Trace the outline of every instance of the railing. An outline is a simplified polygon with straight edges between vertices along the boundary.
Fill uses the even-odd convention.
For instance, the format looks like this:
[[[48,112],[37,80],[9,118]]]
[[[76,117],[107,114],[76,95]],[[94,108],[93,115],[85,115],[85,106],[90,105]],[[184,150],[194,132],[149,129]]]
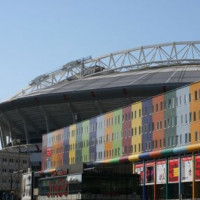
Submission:
[[[35,91],[41,90],[59,83],[66,80],[71,80],[83,78],[92,76],[97,75],[102,75],[107,73],[118,72],[123,72],[133,70],[148,68],[159,66],[165,66],[195,64],[200,64],[200,41],[192,41],[188,42],[177,42],[154,45],[144,46],[123,51],[112,53],[93,59],[89,57],[84,58],[70,62],[62,66],[61,68],[49,73],[37,77],[30,83],[28,87],[21,91],[11,98],[12,99],[31,93]]]

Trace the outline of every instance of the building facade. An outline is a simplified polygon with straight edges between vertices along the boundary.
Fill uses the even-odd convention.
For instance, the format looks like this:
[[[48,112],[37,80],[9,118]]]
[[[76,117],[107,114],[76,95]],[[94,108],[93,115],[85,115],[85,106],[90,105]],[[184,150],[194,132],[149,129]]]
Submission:
[[[164,198],[168,199],[187,198],[200,198],[198,190],[200,178],[200,161],[199,157],[200,145],[200,81],[190,85],[155,96],[133,104],[96,117],[47,134],[43,136],[42,157],[42,171],[53,171],[58,170],[64,167],[68,169],[70,173],[76,172],[76,166],[86,163],[89,165],[95,165],[107,163],[114,163],[133,162],[134,172],[141,174],[141,184],[143,188],[143,199],[153,199]]]
[[[2,192],[11,191],[15,191],[20,192],[21,188],[21,173],[29,168],[29,155],[21,153],[12,153],[1,151],[0,152],[0,176],[0,191]]]

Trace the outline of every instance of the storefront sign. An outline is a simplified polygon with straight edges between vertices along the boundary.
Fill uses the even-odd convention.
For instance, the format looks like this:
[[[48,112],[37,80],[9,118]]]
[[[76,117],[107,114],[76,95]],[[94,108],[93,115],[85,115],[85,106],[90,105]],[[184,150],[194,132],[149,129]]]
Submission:
[[[179,163],[178,158],[176,159],[170,159],[168,162],[169,169],[168,172],[169,170],[168,177],[168,182],[171,183],[178,183],[179,175]]]
[[[47,197],[62,197],[64,194],[64,196],[68,196],[68,188],[69,190],[68,181],[65,179],[67,178],[57,178],[59,179],[51,180],[51,179],[46,182],[48,182],[47,185],[49,185],[48,190]]]
[[[32,174],[31,172],[29,173],[23,174],[22,177],[21,192],[21,199],[24,200],[31,200],[31,196],[32,190],[31,191],[32,185]]]
[[[60,170],[52,172],[52,177],[54,177],[66,175],[68,174],[68,170]]]
[[[192,182],[193,178],[193,168],[192,157],[190,156],[188,157],[182,157],[181,160],[181,181],[184,182]]]
[[[155,168],[155,163],[153,162],[147,162],[146,164],[145,171],[146,175],[145,179],[146,185],[149,185],[154,184],[154,180]]]
[[[142,186],[143,184],[143,178],[144,180],[143,171],[143,164],[142,163],[138,164],[140,163],[136,164],[135,165],[135,173],[140,175],[140,182]]]
[[[166,182],[166,161],[164,160],[159,160],[161,161],[157,161],[156,164],[156,184],[165,184]]]
[[[47,157],[51,157],[52,153],[52,152],[51,148],[47,148],[46,155]]]
[[[195,156],[195,179],[196,181],[200,181],[200,155],[196,155],[198,156]]]

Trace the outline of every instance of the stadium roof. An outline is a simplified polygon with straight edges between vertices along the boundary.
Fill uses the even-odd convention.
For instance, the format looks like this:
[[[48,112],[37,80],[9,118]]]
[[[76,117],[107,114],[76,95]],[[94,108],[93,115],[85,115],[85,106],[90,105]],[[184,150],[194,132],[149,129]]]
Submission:
[[[85,75],[79,76],[72,74],[69,77],[56,82],[51,82],[51,84],[43,84],[49,81],[50,75],[37,78],[32,81],[29,89],[0,104],[0,125],[1,139],[3,147],[7,147],[6,136],[12,138],[16,139],[20,138],[24,144],[36,143],[41,142],[41,135],[50,131],[58,129],[76,122],[84,120],[95,116],[140,100],[190,83],[199,80],[200,74],[200,59],[197,58],[197,54],[200,58],[200,52],[197,47],[200,42],[180,43],[185,46],[178,50],[175,43],[171,43],[171,57],[175,60],[163,60],[162,62],[155,59],[154,66],[152,63],[147,66],[147,61],[142,63],[147,56],[141,53],[150,48],[150,46],[138,50],[143,58],[138,66],[133,68],[133,64],[124,66],[119,71],[119,68],[107,68],[102,66],[98,63],[93,61],[83,60],[74,63],[81,65],[87,65],[87,62],[93,62],[95,65],[88,67],[87,74],[85,70]],[[163,51],[167,54],[166,50],[164,51],[164,47],[170,48],[166,45],[158,45],[154,47],[159,51]],[[187,53],[191,58],[186,57],[186,51],[179,60],[178,55],[186,49],[188,49]],[[73,62],[67,66],[76,67]],[[131,50],[120,52],[128,54]],[[197,49],[193,53],[191,49]],[[180,52],[174,55],[175,51]],[[89,71],[92,67],[93,72]],[[45,85],[39,88],[39,85]],[[57,70],[54,75],[56,77]]]

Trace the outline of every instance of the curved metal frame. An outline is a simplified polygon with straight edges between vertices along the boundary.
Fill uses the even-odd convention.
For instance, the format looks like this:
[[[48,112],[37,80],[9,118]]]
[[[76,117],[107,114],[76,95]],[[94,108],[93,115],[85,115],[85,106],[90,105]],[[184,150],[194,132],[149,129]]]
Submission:
[[[161,44],[145,46],[117,52],[108,54],[94,59],[90,57],[77,60],[68,63],[64,65],[59,69],[50,73],[42,75],[36,78],[30,83],[28,87],[21,91],[10,99],[14,99],[38,90],[41,90],[51,86],[67,80],[83,78],[91,76],[98,75],[115,72],[123,72],[159,66],[177,65],[196,64],[200,64],[200,41],[190,41],[186,42],[177,42]],[[100,70],[97,72],[96,68],[97,66]]]

